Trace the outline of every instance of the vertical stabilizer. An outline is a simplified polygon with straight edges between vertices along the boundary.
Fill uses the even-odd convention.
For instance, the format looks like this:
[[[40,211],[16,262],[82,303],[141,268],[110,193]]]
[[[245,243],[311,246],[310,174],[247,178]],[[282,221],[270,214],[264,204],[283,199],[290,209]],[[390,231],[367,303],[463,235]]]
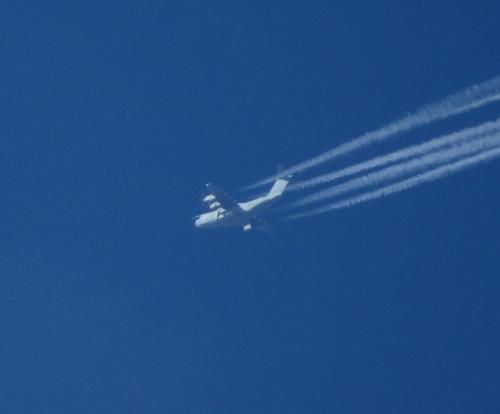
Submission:
[[[273,198],[278,197],[283,194],[283,193],[287,187],[292,177],[291,175],[283,175],[283,168],[280,164],[280,166],[278,166],[277,178],[273,186],[269,192],[268,195],[269,198]]]

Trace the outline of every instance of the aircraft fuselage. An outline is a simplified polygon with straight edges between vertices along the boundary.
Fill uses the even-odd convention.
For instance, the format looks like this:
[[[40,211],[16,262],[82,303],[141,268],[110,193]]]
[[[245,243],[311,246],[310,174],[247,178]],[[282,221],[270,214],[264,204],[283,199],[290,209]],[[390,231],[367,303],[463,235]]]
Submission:
[[[197,228],[204,229],[219,227],[227,227],[244,226],[251,222],[252,218],[275,202],[277,198],[269,198],[264,196],[248,202],[238,203],[238,208],[230,210],[226,210],[222,208],[199,215],[194,218],[194,223]]]
[[[194,224],[197,228],[204,229],[219,227],[231,227],[240,226],[246,231],[256,228],[264,229],[269,227],[256,215],[266,209],[281,197],[287,187],[291,177],[290,175],[285,177],[278,177],[270,190],[267,194],[246,202],[239,203],[235,201],[211,184],[207,184],[208,194],[203,198],[203,202],[209,207],[210,211],[195,217],[194,218]]]

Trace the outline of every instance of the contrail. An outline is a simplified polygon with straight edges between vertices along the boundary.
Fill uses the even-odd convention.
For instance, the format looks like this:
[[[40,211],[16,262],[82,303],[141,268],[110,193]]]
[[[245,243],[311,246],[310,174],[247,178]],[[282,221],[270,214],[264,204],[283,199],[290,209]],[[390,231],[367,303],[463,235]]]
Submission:
[[[394,165],[383,169],[351,180],[305,197],[295,202],[291,207],[297,207],[330,198],[365,187],[377,185],[382,182],[397,179],[404,175],[408,175],[434,167],[440,164],[446,163],[490,149],[496,146],[500,145],[500,134],[497,129],[495,134],[457,145],[449,149],[434,152],[427,155]]]
[[[495,158],[500,156],[500,147],[486,151],[464,159],[432,170],[387,186],[361,195],[352,197],[342,201],[334,203],[324,207],[286,217],[287,220],[291,220],[326,213],[335,210],[346,208],[407,190],[425,183],[434,181],[473,166],[477,164],[493,160]]]
[[[441,101],[424,106],[415,112],[376,130],[368,132],[346,143],[340,145],[328,151],[285,170],[285,174],[294,174],[321,164],[327,161],[377,142],[384,140],[415,128],[421,126],[475,109],[491,103],[500,100],[500,77],[496,77],[483,83],[474,85],[447,97]],[[272,182],[276,177],[269,176],[245,188],[250,189]]]
[[[455,145],[470,139],[489,133],[494,130],[500,128],[500,118],[492,122],[487,122],[474,127],[468,128],[430,140],[422,144],[412,146],[381,156],[376,157],[372,159],[346,168],[292,184],[289,187],[289,191],[296,191],[327,183],[338,179],[400,161],[425,154],[445,146]]]

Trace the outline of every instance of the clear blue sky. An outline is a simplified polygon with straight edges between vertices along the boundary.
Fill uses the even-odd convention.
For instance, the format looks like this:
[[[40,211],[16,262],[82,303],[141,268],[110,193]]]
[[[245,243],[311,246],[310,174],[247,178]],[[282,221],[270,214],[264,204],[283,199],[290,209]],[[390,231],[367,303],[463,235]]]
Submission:
[[[190,218],[201,211],[200,192],[208,180],[239,196],[240,187],[273,172],[277,163],[293,164],[393,120],[421,105],[500,73],[500,3],[493,0],[418,1],[338,1],[208,2],[128,1],[11,1],[0,5],[1,74],[0,165],[2,235],[0,241],[0,412],[5,414],[72,413],[249,413],[500,413],[500,185],[500,160],[390,198],[337,213],[281,225],[274,236],[237,231],[200,232],[193,228]],[[499,116],[499,105],[439,125],[450,129]],[[424,137],[418,133],[396,139],[397,144]],[[363,156],[382,150],[371,147]]]

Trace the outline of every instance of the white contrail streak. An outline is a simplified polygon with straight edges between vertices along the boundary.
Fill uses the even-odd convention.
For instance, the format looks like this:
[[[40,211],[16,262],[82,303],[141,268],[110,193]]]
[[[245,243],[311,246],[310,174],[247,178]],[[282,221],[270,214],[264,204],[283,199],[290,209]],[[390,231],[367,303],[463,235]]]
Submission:
[[[285,170],[285,174],[294,174],[318,165],[335,158],[353,151],[384,140],[415,128],[421,126],[475,109],[491,103],[500,100],[500,76],[485,82],[469,87],[438,102],[424,106],[415,112],[374,131],[368,132],[346,143],[340,145],[328,151]],[[271,182],[276,178],[272,176],[261,180],[245,189],[251,189]]]
[[[297,207],[320,201],[362,188],[379,184],[383,182],[397,179],[404,175],[408,175],[434,167],[438,165],[451,162],[492,148],[496,146],[500,145],[500,134],[497,130],[496,134],[491,135],[461,144],[448,149],[434,152],[424,156],[400,163],[395,165],[351,180],[305,197],[292,204],[292,207]]]
[[[328,206],[289,216],[285,219],[291,220],[326,213],[335,210],[346,208],[380,198],[404,191],[425,183],[434,181],[480,163],[486,162],[500,156],[500,147],[486,151],[453,163],[445,165],[421,174],[381,188],[361,195],[352,197],[345,200],[328,205]]]
[[[412,146],[356,164],[343,169],[322,175],[306,180],[291,184],[288,191],[296,191],[327,183],[335,180],[369,170],[428,153],[439,148],[458,144],[473,138],[489,133],[494,130],[500,128],[500,118],[492,122],[487,122],[477,126],[465,129],[430,140],[422,144]]]

